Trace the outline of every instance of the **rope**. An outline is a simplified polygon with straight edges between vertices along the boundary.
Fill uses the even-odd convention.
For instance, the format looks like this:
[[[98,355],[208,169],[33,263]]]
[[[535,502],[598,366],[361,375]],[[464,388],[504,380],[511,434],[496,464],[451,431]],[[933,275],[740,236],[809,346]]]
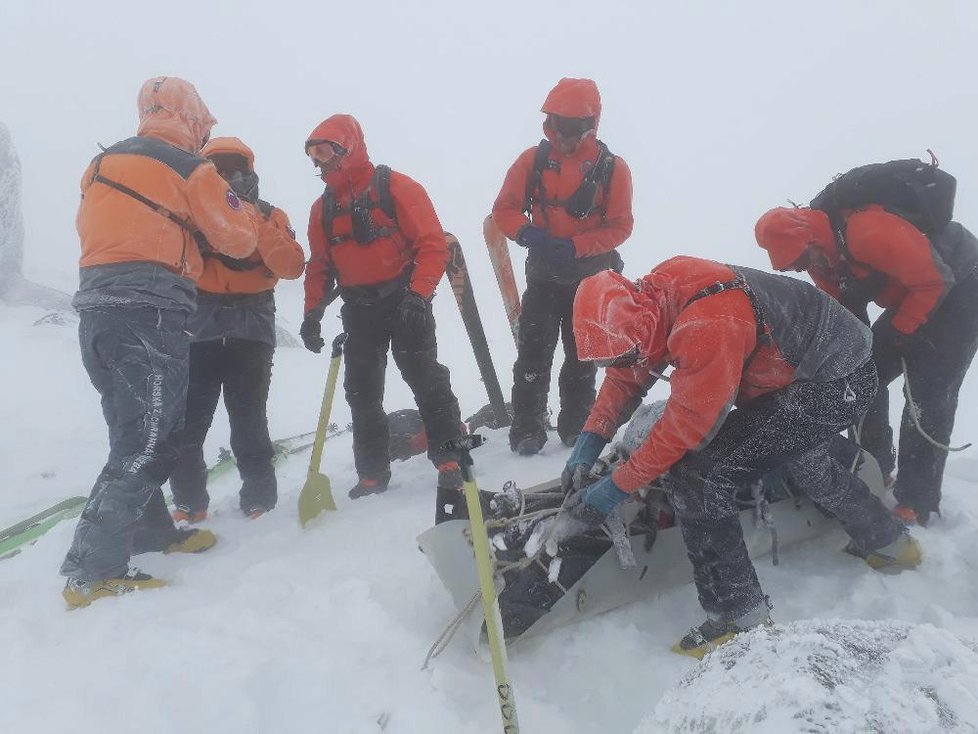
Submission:
[[[922,437],[935,447],[948,452],[957,452],[965,450],[972,446],[971,442],[958,447],[951,447],[950,445],[942,443],[931,437],[922,427],[920,421],[921,412],[919,407],[913,399],[911,388],[911,384],[905,359],[901,357],[901,364],[903,372],[904,382],[904,393],[907,403],[908,411],[915,427]]]
[[[481,594],[477,591],[469,601],[458,614],[441,633],[432,646],[430,647],[421,670],[425,672],[431,660],[439,655],[447,646],[468,615],[472,612],[480,599]]]

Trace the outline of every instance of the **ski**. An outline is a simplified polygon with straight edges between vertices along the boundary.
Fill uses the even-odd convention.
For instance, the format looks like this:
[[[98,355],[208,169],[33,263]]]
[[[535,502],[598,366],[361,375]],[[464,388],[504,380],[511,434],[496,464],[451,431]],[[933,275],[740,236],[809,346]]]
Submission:
[[[11,557],[19,552],[22,545],[38,538],[55,525],[65,519],[76,517],[81,511],[87,501],[86,497],[79,496],[69,498],[21,522],[0,531],[0,559]]]
[[[518,335],[518,324],[521,311],[520,293],[516,281],[508,248],[508,240],[489,215],[485,219],[483,225],[484,237],[492,264],[499,289],[503,300],[507,318],[515,341]]]
[[[78,517],[84,508],[88,498],[79,496],[69,498],[39,513],[0,531],[0,561],[18,555],[26,544],[30,544],[60,522]],[[309,448],[312,444],[313,431],[272,441],[275,453],[272,462],[277,463],[286,458]],[[230,450],[222,447],[219,451],[218,460],[208,468],[208,481],[218,478],[237,465]],[[350,427],[340,428],[334,423],[328,427],[327,439],[347,433]]]
[[[454,235],[445,232],[450,258],[446,268],[446,274],[455,296],[472,349],[495,416],[495,423],[491,428],[500,428],[510,425],[511,421],[492,360],[491,354],[474,295],[471,281],[459,241]]]

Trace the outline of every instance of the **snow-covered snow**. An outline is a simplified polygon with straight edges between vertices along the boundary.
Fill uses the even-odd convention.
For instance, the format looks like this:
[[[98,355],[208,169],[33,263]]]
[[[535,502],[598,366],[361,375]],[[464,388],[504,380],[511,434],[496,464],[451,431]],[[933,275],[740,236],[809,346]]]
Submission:
[[[635,181],[636,232],[621,251],[630,277],[679,252],[766,268],[751,231],[758,214],[790,197],[805,202],[834,174],[863,162],[936,153],[958,180],[957,218],[978,229],[976,104],[964,70],[974,68],[978,9],[971,0],[871,3],[824,0],[817,10],[770,0],[747,3],[519,2],[329,3],[174,0],[151,8],[113,0],[77,3],[5,0],[0,28],[0,120],[8,126],[23,166],[24,272],[31,280],[69,292],[76,286],[78,179],[97,147],[133,134],[138,84],[161,72],[191,79],[221,122],[214,134],[240,136],[255,149],[265,197],[286,209],[303,239],[306,211],[322,188],[301,152],[306,133],[329,113],[352,112],[362,121],[373,158],[412,175],[428,188],[444,225],[463,243],[501,384],[506,391],[515,351],[481,240],[481,223],[512,160],[540,136],[542,98],[561,76],[591,76],[603,91],[602,138],[629,162]],[[432,520],[434,471],[421,457],[397,465],[390,492],[351,503],[344,492],[355,480],[348,434],[328,442],[323,467],[331,478],[340,509],[309,530],[299,530],[295,508],[307,453],[279,467],[280,508],[252,523],[237,513],[236,476],[224,476],[212,489],[217,548],[200,556],[143,556],[136,562],[172,585],[66,613],[57,572],[74,525],[64,522],[16,557],[0,562],[0,732],[304,734],[308,732],[479,733],[500,730],[490,665],[457,639],[422,673],[423,657],[457,611],[414,541]],[[841,531],[782,551],[780,565],[757,564],[778,625],[818,619],[910,627],[906,638],[893,643],[885,675],[863,677],[855,688],[886,709],[887,696],[901,696],[909,716],[881,732],[929,732],[926,689],[955,708],[957,731],[975,731],[975,642],[978,637],[978,448],[949,460],[942,521],[917,532],[926,558],[917,573],[879,575],[841,550]],[[521,644],[510,652],[509,667],[523,732],[658,732],[699,711],[705,696],[718,716],[734,716],[764,699],[770,716],[748,730],[781,734],[773,723],[818,691],[770,644],[754,645],[727,678],[718,657],[706,663],[692,685],[679,684],[698,664],[667,650],[702,615],[692,587],[684,587]],[[41,308],[0,308],[0,527],[6,527],[68,496],[86,494],[104,459],[107,444],[98,399],[80,364],[74,316],[49,319]],[[327,362],[300,349],[276,351],[269,424],[276,438],[307,431],[315,425]],[[491,442],[474,453],[480,486],[499,489],[508,478],[527,486],[558,474],[569,452],[552,440],[539,457],[514,458],[501,431],[487,431]],[[466,416],[487,402],[450,291],[443,284],[434,304],[441,348]],[[963,388],[953,445],[978,439],[978,374],[973,370]],[[279,324],[294,334],[301,314],[301,286],[286,282],[277,289]],[[205,449],[211,459],[229,442],[226,417],[220,408]],[[411,407],[410,394],[391,367],[386,409]],[[764,678],[782,687],[763,692],[731,681]],[[324,321],[324,336],[340,330],[335,306]],[[333,420],[347,423],[350,411],[338,394]]]

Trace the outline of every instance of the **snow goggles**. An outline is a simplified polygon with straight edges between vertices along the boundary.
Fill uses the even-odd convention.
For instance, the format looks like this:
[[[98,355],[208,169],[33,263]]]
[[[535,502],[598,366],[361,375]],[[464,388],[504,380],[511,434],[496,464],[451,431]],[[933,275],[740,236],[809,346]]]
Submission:
[[[633,348],[624,354],[614,358],[593,360],[595,365],[602,368],[615,368],[632,367],[639,363],[641,359],[639,352],[639,346],[636,344]]]
[[[314,162],[323,163],[329,162],[335,157],[345,155],[346,151],[343,147],[336,143],[331,141],[309,141],[306,145],[305,152]]]
[[[549,117],[549,123],[556,133],[564,137],[579,138],[586,132],[594,127],[594,118],[582,118],[566,117],[550,114]]]

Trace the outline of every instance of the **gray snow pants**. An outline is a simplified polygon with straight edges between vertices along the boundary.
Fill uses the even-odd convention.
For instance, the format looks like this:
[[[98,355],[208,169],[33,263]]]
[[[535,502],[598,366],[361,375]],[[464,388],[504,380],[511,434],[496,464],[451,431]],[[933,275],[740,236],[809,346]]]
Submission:
[[[789,482],[804,490],[813,502],[837,518],[858,546],[871,551],[892,543],[902,531],[902,526],[860,480],[828,453],[832,437],[860,419],[875,395],[877,384],[875,365],[870,360],[848,376],[828,383],[800,382],[762,396],[730,413],[712,441],[699,451],[689,453],[670,469],[669,484],[702,607],[711,618],[732,622],[766,602],[744,542],[736,498],[737,488],[747,486],[780,466]]]
[[[110,456],[96,481],[75,531],[74,539],[61,568],[61,574],[85,583],[126,574],[131,553],[165,549],[178,535],[166,507],[160,486],[166,481],[178,455],[171,435],[182,426],[188,383],[189,337],[185,330],[186,315],[180,312],[146,307],[138,308],[108,307],[80,312],[79,336],[83,362],[93,385],[98,390],[109,435]]]

